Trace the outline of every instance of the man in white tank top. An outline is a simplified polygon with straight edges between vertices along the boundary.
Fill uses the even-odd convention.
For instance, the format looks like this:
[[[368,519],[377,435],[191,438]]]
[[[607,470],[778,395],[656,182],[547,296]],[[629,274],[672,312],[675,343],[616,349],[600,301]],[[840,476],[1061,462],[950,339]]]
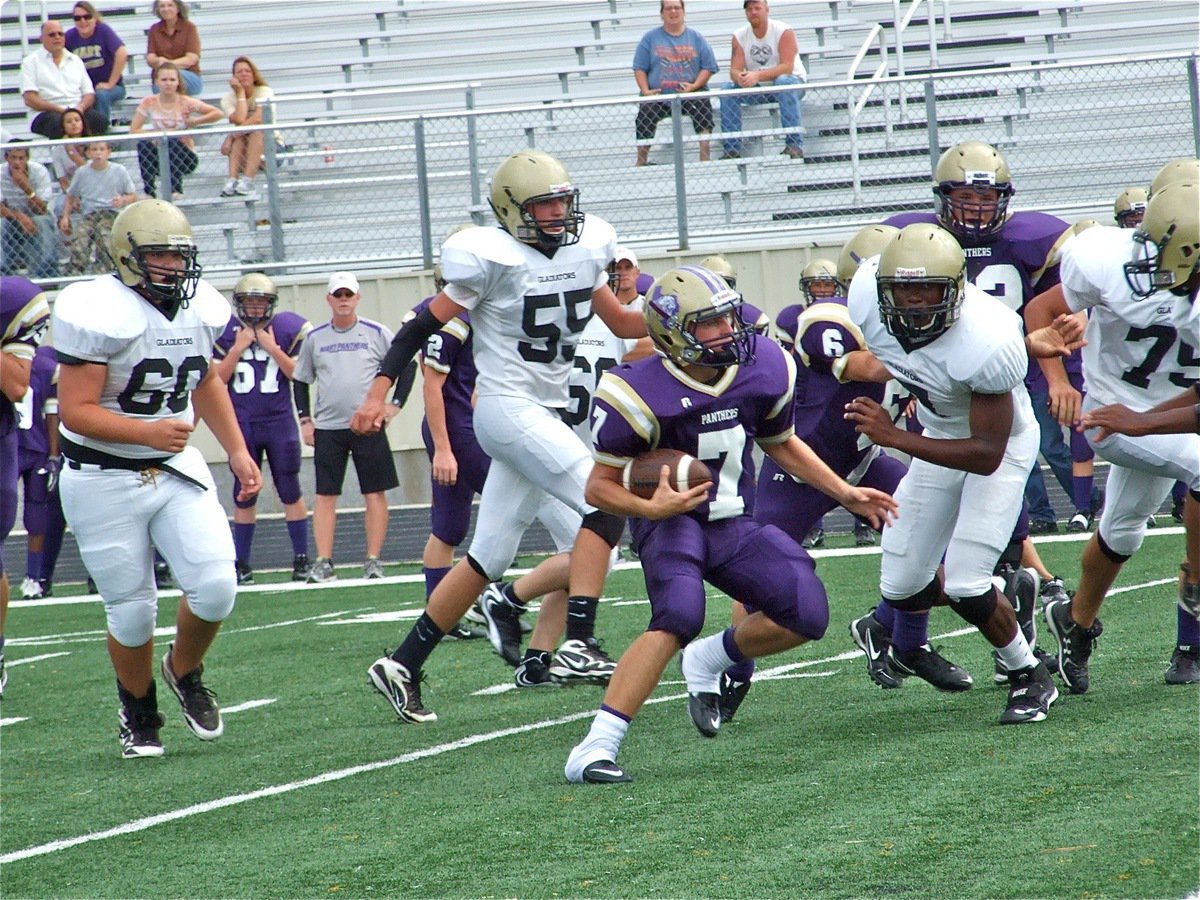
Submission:
[[[743,7],[749,24],[733,34],[730,69],[734,81],[721,86],[725,89],[770,86],[799,85],[806,80],[806,72],[802,63],[797,60],[797,44],[794,30],[784,22],[770,19],[767,0],[744,0]],[[742,131],[742,104],[778,103],[782,126],[788,130],[783,155],[800,160],[804,159],[801,126],[800,91],[783,91],[776,93],[762,93],[743,96],[733,95],[720,98],[722,133],[730,134]],[[740,137],[725,138],[722,159],[740,158],[742,151]]]

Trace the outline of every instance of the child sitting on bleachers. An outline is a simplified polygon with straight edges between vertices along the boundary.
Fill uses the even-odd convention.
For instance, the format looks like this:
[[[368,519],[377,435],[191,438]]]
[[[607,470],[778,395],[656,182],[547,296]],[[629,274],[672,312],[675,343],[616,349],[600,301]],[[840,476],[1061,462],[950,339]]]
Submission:
[[[64,236],[70,238],[70,258],[66,275],[103,272],[112,267],[106,250],[113,222],[119,209],[135,201],[137,196],[130,174],[124,166],[109,161],[111,147],[107,140],[97,140],[87,145],[86,153],[89,164],[76,170],[68,189],[63,213],[59,221],[59,229]],[[72,223],[71,215],[76,209],[81,212]]]

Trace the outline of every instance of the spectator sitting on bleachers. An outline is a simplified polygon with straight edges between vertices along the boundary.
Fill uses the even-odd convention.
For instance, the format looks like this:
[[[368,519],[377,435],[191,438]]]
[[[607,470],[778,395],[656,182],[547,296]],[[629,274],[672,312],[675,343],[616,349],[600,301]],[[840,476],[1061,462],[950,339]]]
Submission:
[[[61,216],[65,194],[77,169],[87,163],[86,144],[55,144],[51,149],[51,161],[54,174],[63,193],[55,197],[53,203],[55,216]],[[60,126],[63,138],[79,138],[89,135],[83,113],[73,108],[69,108],[61,114]]]
[[[154,83],[158,92],[141,100],[130,125],[130,134],[140,133],[148,121],[151,128],[158,131],[183,130],[200,125],[213,123],[223,117],[219,109],[182,92],[179,69],[172,63],[164,62],[154,72]],[[168,138],[169,175],[173,198],[177,200],[183,195],[182,180],[184,175],[194,172],[198,164],[194,139],[189,136]],[[139,166],[145,192],[152,197],[156,195],[156,186],[159,173],[159,153],[157,140],[140,140],[137,146]]]
[[[231,123],[238,125],[259,125],[263,120],[260,104],[273,98],[273,91],[249,57],[241,56],[234,60],[232,68],[231,91],[222,97],[221,106]],[[220,196],[248,195],[254,193],[253,183],[262,162],[264,147],[264,131],[248,131],[227,135],[220,151],[229,158],[229,176]]]
[[[138,200],[132,179],[123,165],[109,161],[111,149],[108,140],[98,139],[87,145],[88,164],[75,172],[68,191],[65,207],[59,221],[59,229],[64,236],[71,238],[68,274],[101,273],[113,267],[107,251],[112,225],[118,210]],[[81,213],[72,222],[72,213],[77,210]]]
[[[146,60],[151,69],[157,73],[158,68],[165,63],[173,63],[179,70],[187,94],[197,96],[203,89],[203,81],[199,65],[201,48],[198,30],[188,19],[188,9],[184,0],[155,0],[152,11],[161,19],[148,30]]]
[[[704,91],[711,76],[720,70],[709,42],[697,31],[684,25],[684,0],[661,0],[659,10],[664,24],[645,33],[635,51],[632,66],[641,96],[646,96]],[[635,127],[638,141],[636,166],[644,166],[648,163],[649,144],[641,143],[654,137],[659,121],[671,115],[671,103],[664,101],[639,104]],[[696,134],[711,134],[714,122],[712,102],[705,97],[682,100],[682,111],[691,118]],[[699,160],[709,160],[709,141],[699,142]]]
[[[53,217],[49,209],[52,193],[52,179],[45,166],[29,160],[29,150],[20,146],[9,146],[4,152],[5,164],[0,170],[0,250],[0,274],[14,275],[22,261],[27,267],[29,277],[34,279],[52,277],[57,274],[59,243]]]
[[[749,88],[768,85],[797,85],[806,79],[806,71],[797,58],[797,45],[795,33],[786,23],[770,18],[767,0],[744,0],[743,7],[749,24],[733,34],[730,71],[733,82],[725,84],[724,89]],[[799,92],[788,91],[744,96],[731,95],[720,98],[722,132],[727,134],[742,131],[742,104],[778,103],[782,126],[788,129],[782,154],[795,159],[803,159],[803,137],[800,132],[801,116]],[[740,158],[742,149],[741,139],[736,137],[725,138],[722,159]]]
[[[111,107],[125,98],[126,94],[123,77],[128,55],[124,43],[111,27],[104,23],[101,15],[88,0],[81,0],[74,5],[73,12],[74,27],[66,32],[65,43],[67,49],[82,60],[95,90],[95,109],[108,123],[111,119]]]
[[[42,46],[25,57],[21,64],[20,87],[24,102],[33,116],[29,127],[32,132],[51,139],[61,138],[61,113],[67,108],[77,108],[83,111],[91,133],[102,134],[108,129],[107,119],[94,109],[95,93],[83,61],[65,48],[65,33],[60,22],[49,20],[42,23],[40,37]]]

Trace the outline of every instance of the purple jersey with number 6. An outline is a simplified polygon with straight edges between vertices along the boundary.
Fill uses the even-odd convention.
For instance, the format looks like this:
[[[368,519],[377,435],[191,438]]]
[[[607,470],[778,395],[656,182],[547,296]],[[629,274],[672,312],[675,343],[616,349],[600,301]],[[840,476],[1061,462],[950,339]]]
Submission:
[[[292,417],[293,404],[289,378],[285,376],[269,353],[255,342],[242,351],[228,386],[239,423],[260,422]],[[290,356],[295,358],[312,326],[307,320],[294,312],[280,311],[273,316],[270,325],[277,344]],[[214,346],[214,357],[224,359],[232,347],[238,330],[245,326],[233,315]]]

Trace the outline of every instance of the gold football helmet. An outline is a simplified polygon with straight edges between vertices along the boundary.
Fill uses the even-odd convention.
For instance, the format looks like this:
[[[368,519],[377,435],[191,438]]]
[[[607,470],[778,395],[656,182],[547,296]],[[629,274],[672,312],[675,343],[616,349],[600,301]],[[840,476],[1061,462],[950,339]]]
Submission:
[[[1133,228],[1139,224],[1144,214],[1148,200],[1148,192],[1143,188],[1130,186],[1123,190],[1117,197],[1114,203],[1114,217],[1119,227],[1124,228]]]
[[[942,226],[963,240],[976,243],[983,242],[997,233],[1006,222],[1008,202],[1014,192],[1010,169],[1004,157],[995,147],[981,141],[966,141],[955,145],[942,154],[935,169],[934,178],[935,209]],[[961,196],[961,189],[971,189],[973,195]],[[993,201],[986,193],[993,190],[997,193]],[[956,190],[960,190],[960,196],[953,196]]]
[[[585,217],[579,210],[579,191],[573,186],[566,168],[554,156],[535,150],[527,150],[513,154],[499,165],[491,180],[490,205],[501,226],[519,241],[548,250],[577,242]],[[539,225],[532,212],[533,203],[561,197],[565,202],[565,211],[562,220]]]
[[[730,288],[736,289],[737,283],[737,270],[724,255],[716,254],[707,257],[701,261],[700,266],[707,269],[722,278]]]
[[[803,303],[806,307],[817,302],[846,294],[847,285],[838,278],[837,265],[829,259],[819,258],[812,261],[803,269],[799,283]]]
[[[1200,184],[1200,158],[1183,157],[1173,160],[1162,166],[1153,179],[1149,191],[1149,199],[1169,184],[1178,183]]]
[[[114,220],[109,238],[108,251],[121,281],[141,294],[160,309],[169,319],[194,296],[202,271],[197,261],[197,250],[190,225],[184,213],[170,203],[155,199],[145,199],[125,207]],[[174,252],[182,256],[182,266],[178,268],[149,267],[144,259],[147,252]]]
[[[907,226],[882,250],[877,275],[878,299],[881,319],[886,329],[909,352],[927,344],[943,334],[957,321],[965,293],[966,265],[964,252],[952,233],[936,225],[920,223]],[[941,296],[935,303],[918,303],[908,296],[898,297],[897,292],[907,295],[909,286],[940,286]]]
[[[755,333],[742,321],[742,297],[718,275],[701,266],[684,266],[668,271],[653,282],[646,295],[643,314],[648,334],[659,351],[680,366],[695,364],[718,368],[751,361],[754,355]],[[732,332],[730,338],[705,344],[695,338],[694,330],[697,323],[729,316]]]
[[[848,289],[851,281],[863,261],[879,254],[883,249],[900,231],[893,226],[880,224],[866,226],[861,229],[844,244],[840,252],[837,265],[837,277]]]
[[[233,296],[235,312],[242,322],[251,326],[258,326],[268,324],[273,317],[278,296],[273,280],[263,273],[249,273],[241,278],[234,287]],[[246,305],[249,300],[265,303],[263,311],[257,315],[251,314]]]
[[[1171,183],[1152,195],[1142,222],[1133,234],[1134,248],[1133,260],[1124,264],[1126,278],[1135,299],[1144,299],[1161,290],[1179,290],[1185,288],[1200,269],[1200,185],[1193,183]]]

